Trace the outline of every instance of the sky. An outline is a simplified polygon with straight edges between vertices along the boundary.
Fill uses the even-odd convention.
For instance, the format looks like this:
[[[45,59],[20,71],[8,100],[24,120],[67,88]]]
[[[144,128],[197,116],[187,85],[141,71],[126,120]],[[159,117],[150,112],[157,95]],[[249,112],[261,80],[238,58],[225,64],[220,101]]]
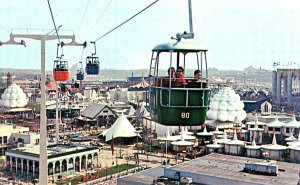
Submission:
[[[257,68],[273,69],[272,62],[280,62],[282,67],[287,67],[287,64],[293,62],[295,67],[300,67],[300,1],[294,0],[285,1],[280,0],[192,0],[193,22],[195,37],[192,41],[200,43],[208,48],[208,66],[226,70],[233,69],[241,70],[251,65]],[[185,31],[189,31],[188,12],[188,0],[161,0],[132,20],[103,38],[96,42],[97,51],[101,64],[101,68],[124,69],[149,69],[152,48],[160,43],[175,42],[169,38]],[[50,0],[55,21],[57,26],[62,25],[60,34],[75,34],[76,40],[80,43],[93,41],[153,2],[153,0]],[[23,33],[36,34],[45,34],[54,29],[48,5],[46,0],[0,0],[0,41],[4,42],[8,40],[11,32],[17,34]],[[27,47],[15,46],[0,46],[0,68],[40,69],[40,42],[26,39]],[[63,53],[65,59],[69,61],[69,67],[81,60],[82,47],[64,47]],[[56,45],[58,40],[46,42],[46,66],[48,70],[52,69],[54,60],[56,56]],[[89,44],[84,51],[83,59],[93,52],[93,45]]]

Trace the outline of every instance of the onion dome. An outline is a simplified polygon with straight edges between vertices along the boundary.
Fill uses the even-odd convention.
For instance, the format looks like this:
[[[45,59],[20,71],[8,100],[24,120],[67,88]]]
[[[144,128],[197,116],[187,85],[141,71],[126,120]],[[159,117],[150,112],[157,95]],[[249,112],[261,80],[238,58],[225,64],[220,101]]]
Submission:
[[[211,120],[218,120],[222,122],[233,122],[235,118],[236,117],[237,117],[241,120],[245,119],[246,117],[246,112],[242,109],[244,108],[244,104],[240,99],[239,95],[234,92],[235,91],[228,87],[224,87],[226,88],[221,89],[218,93],[214,95],[210,104],[209,108],[210,108],[207,113],[207,118]]]
[[[1,97],[2,99],[0,102],[1,103],[0,105],[6,107],[14,108],[15,107],[25,107],[28,103],[28,99],[23,91],[18,85],[14,84],[12,84],[5,90]]]

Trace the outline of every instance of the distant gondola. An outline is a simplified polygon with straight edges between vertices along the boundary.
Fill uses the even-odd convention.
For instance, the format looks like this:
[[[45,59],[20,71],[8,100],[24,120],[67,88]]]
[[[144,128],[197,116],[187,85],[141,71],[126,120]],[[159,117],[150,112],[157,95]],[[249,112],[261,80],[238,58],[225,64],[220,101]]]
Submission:
[[[84,80],[84,72],[81,60],[79,63],[80,67],[77,71],[76,75],[76,79],[80,81]]]
[[[92,55],[87,57],[86,60],[86,66],[85,70],[88,75],[97,75],[99,74],[100,66],[99,57],[96,56],[96,47],[95,42],[90,42],[93,44],[94,44],[95,53],[92,53]]]
[[[63,60],[62,61],[62,56],[61,58],[57,58],[54,62],[53,73],[55,82],[56,81],[67,81],[69,77],[68,66],[68,62]]]

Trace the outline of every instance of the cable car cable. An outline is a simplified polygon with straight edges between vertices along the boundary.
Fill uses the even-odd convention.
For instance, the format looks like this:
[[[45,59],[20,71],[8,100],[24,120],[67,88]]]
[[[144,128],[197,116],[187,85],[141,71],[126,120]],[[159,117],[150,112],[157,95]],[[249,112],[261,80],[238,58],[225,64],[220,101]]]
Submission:
[[[56,32],[59,43],[60,43],[60,39],[58,34],[58,30],[56,26],[52,11],[51,6],[49,0],[47,0],[48,4],[52,19]]]
[[[85,10],[80,23],[78,28],[77,33],[78,34],[84,19],[89,5],[90,1],[91,0],[88,0]]]
[[[159,1],[160,0],[157,0],[155,1],[140,11],[125,21],[114,28],[98,38],[94,41],[92,42],[96,42],[104,37],[110,33],[123,25],[138,15],[144,11],[149,8],[153,5]]]
[[[111,4],[112,0],[110,0],[110,1],[104,10],[97,19],[97,20],[94,25],[90,30],[88,33],[89,34],[95,27],[99,22],[107,10]]]

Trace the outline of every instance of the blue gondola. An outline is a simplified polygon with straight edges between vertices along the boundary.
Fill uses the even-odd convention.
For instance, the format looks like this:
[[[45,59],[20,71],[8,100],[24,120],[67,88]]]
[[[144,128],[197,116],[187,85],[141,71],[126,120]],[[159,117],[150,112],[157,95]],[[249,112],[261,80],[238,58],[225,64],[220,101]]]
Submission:
[[[100,63],[99,61],[99,57],[95,56],[96,54],[96,47],[95,42],[91,42],[93,45],[94,43],[95,53],[92,53],[92,55],[87,57],[86,60],[86,66],[85,70],[87,74],[92,75],[97,75],[99,74],[100,66],[99,68]]]
[[[79,80],[81,80],[79,81],[84,80],[84,75],[83,71],[78,70],[76,76],[78,81]]]
[[[99,58],[94,56],[88,56],[86,59],[86,66],[85,70],[87,74],[92,75],[98,75],[99,73]]]
[[[84,71],[82,66],[82,62],[80,61],[79,63],[80,67],[77,71],[76,75],[76,79],[80,81],[84,80]]]

